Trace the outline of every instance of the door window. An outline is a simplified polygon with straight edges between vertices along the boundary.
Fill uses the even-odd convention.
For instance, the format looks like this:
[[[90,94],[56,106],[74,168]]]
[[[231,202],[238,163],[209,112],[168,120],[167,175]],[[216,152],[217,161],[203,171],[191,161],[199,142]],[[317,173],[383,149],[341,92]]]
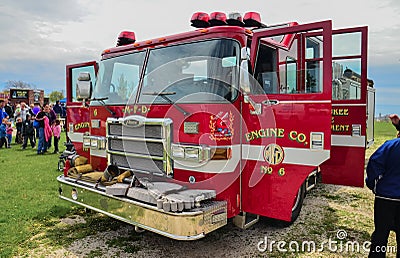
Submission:
[[[332,100],[361,100],[361,32],[353,32],[355,33],[337,34],[332,36],[332,51],[334,60],[332,64],[333,75],[332,78]]]

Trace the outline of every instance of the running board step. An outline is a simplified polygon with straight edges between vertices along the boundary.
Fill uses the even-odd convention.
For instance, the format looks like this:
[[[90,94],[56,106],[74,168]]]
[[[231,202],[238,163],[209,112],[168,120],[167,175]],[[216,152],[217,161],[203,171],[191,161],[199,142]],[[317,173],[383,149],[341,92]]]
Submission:
[[[238,227],[242,229],[247,229],[251,227],[252,225],[256,224],[259,220],[259,215],[243,212],[240,214],[234,217],[233,220],[233,224]]]

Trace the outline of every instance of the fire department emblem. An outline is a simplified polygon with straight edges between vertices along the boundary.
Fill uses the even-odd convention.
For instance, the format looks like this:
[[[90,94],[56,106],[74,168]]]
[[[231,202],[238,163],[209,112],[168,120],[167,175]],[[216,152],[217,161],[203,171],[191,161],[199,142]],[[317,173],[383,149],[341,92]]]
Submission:
[[[265,161],[269,163],[271,165],[275,165],[280,164],[283,160],[284,156],[284,152],[282,148],[279,145],[275,144],[268,144],[264,149],[264,157]]]
[[[210,122],[209,126],[210,130],[210,139],[213,140],[217,141],[224,140],[231,140],[233,136],[234,132],[233,126],[234,116],[230,111],[225,113],[221,111],[216,115],[211,115],[210,118]]]

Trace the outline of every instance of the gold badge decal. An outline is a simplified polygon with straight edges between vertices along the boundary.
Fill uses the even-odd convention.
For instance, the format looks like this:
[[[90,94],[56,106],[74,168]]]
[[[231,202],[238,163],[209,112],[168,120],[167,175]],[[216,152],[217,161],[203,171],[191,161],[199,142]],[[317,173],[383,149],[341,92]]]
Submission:
[[[275,165],[280,164],[283,160],[284,156],[284,152],[282,148],[278,145],[273,143],[268,145],[264,148],[264,157],[265,161],[269,163],[271,165]]]

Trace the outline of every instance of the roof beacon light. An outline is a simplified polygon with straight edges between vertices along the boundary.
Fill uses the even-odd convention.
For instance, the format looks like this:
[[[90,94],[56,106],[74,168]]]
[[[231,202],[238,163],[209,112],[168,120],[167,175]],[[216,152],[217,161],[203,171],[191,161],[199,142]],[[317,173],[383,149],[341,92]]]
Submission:
[[[210,15],[210,19],[209,21],[212,26],[214,26],[227,25],[227,21],[226,23],[227,18],[225,13],[219,12],[212,12]]]
[[[255,12],[247,12],[244,16],[243,20],[245,25],[245,27],[259,27],[257,28],[267,27],[265,24],[261,23],[261,18],[259,13]]]
[[[117,46],[122,46],[130,44],[132,44],[136,41],[135,34],[134,32],[126,31],[122,31],[119,35],[118,37]]]
[[[239,26],[244,27],[244,23],[242,17],[240,13],[229,13],[228,16],[227,23],[230,25],[235,26]]]
[[[206,28],[210,26],[209,20],[210,18],[208,14],[203,12],[197,12],[193,14],[191,18],[191,26],[192,26],[196,28]]]

